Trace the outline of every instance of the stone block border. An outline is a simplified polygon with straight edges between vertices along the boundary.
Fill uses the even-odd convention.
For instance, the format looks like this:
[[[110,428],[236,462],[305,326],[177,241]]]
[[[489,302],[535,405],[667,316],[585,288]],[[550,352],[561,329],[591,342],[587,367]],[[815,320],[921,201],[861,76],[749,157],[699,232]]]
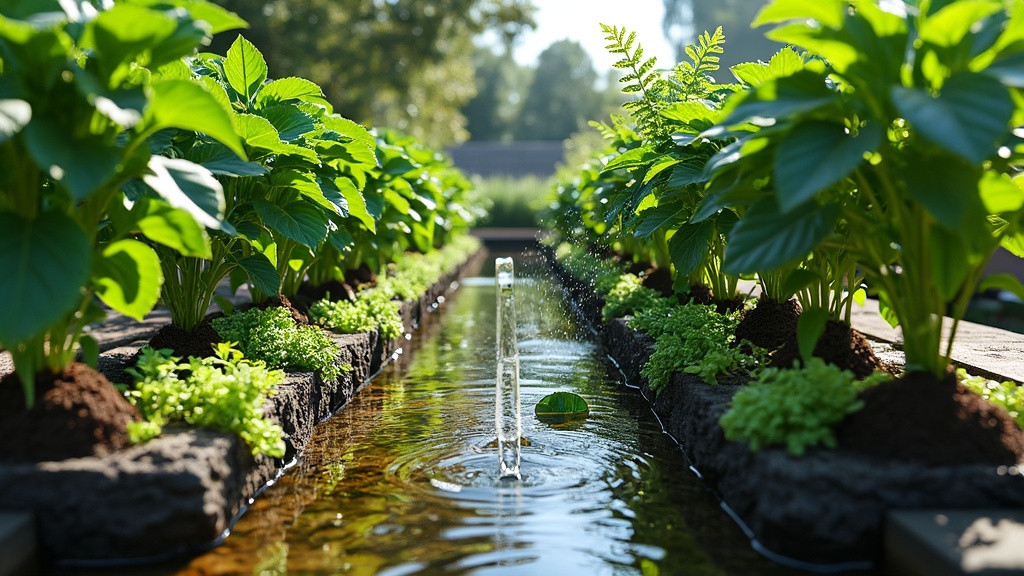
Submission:
[[[235,435],[188,427],[169,428],[156,440],[105,456],[72,459],[56,462],[0,464],[0,511],[30,512],[35,521],[39,557],[66,567],[103,567],[160,562],[206,550],[225,538],[234,522],[261,491],[279,477],[303,450],[316,424],[336,413],[391,359],[403,340],[382,340],[376,332],[351,335],[331,335],[338,347],[338,363],[352,366],[335,381],[323,381],[316,372],[289,373],[286,381],[268,402],[265,410],[283,426],[289,450],[284,458],[253,457],[244,443]],[[400,310],[407,332],[416,329],[424,316],[437,308],[439,298],[456,288],[458,278],[478,272],[487,254],[483,248],[431,286],[419,300],[405,302]],[[107,350],[101,354],[101,371],[119,370],[147,340],[142,339]]]

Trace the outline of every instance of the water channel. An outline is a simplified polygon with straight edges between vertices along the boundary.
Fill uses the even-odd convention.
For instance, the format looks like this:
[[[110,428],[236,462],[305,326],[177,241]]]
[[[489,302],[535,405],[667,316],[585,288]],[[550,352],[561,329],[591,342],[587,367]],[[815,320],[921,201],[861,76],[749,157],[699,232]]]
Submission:
[[[493,277],[467,279],[408,343],[402,356],[388,367],[341,412],[319,426],[302,458],[279,482],[264,492],[221,546],[163,572],[175,574],[338,574],[398,576],[415,574],[592,575],[636,575],[788,574],[793,573],[761,558],[685,465],[676,445],[662,433],[644,398],[624,385],[591,333],[576,322],[561,292],[536,264],[516,262],[516,294],[522,416],[521,480],[499,480],[495,425],[495,285]],[[560,428],[540,423],[532,409],[543,396],[560,390],[582,395],[591,407],[587,421]]]

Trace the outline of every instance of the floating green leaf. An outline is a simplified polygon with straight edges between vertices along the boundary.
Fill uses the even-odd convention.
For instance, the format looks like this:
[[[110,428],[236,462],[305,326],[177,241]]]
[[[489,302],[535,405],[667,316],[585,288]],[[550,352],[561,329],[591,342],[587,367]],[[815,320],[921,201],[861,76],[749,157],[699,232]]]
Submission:
[[[586,419],[589,414],[589,407],[583,398],[573,393],[565,392],[556,392],[546,396],[539,401],[535,408],[535,414],[540,421],[551,424],[560,424],[576,420]]]

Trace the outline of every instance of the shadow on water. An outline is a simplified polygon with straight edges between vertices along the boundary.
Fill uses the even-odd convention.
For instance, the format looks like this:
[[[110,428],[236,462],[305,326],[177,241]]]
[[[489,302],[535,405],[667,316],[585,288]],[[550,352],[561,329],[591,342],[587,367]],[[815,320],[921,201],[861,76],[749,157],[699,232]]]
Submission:
[[[470,279],[422,327],[404,354],[336,416],[320,425],[297,466],[259,498],[222,546],[177,566],[148,574],[354,574],[358,575],[459,574],[651,575],[794,574],[761,558],[685,465],[677,447],[660,430],[645,400],[619,383],[619,377],[589,333],[573,321],[560,290],[534,265],[517,261],[517,299],[523,434],[530,443],[522,448],[522,481],[498,481],[494,418],[495,350],[495,291],[493,278]],[[557,429],[537,421],[532,410],[537,401],[554,391],[571,391],[586,398],[591,416],[575,429]]]

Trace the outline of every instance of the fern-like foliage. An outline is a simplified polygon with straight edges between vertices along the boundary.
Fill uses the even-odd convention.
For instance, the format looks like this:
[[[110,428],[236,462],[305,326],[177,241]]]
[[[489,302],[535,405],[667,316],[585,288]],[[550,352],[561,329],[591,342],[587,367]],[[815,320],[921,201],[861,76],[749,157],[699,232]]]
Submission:
[[[627,94],[636,94],[638,99],[626,102],[623,107],[630,111],[639,131],[646,140],[665,141],[670,136],[667,124],[660,112],[675,102],[702,100],[718,101],[729,87],[716,85],[711,74],[719,69],[719,55],[724,52],[725,35],[721,26],[712,33],[706,31],[698,37],[698,42],[686,47],[685,51],[689,59],[676,65],[668,75],[656,68],[656,57],[644,58],[643,48],[636,40],[636,33],[620,27],[601,24],[607,42],[606,49],[611,53],[622,57],[612,66],[627,72],[619,81],[625,85],[621,91]]]
[[[627,72],[619,81],[625,85],[620,89],[627,94],[637,94],[638,99],[627,102],[622,106],[631,112],[641,134],[648,136],[659,134],[663,131],[664,122],[659,112],[665,107],[665,101],[656,95],[665,91],[667,83],[655,69],[657,58],[653,57],[644,59],[642,46],[636,42],[636,33],[628,31],[625,27],[612,26],[601,24],[607,43],[606,48],[611,54],[620,55],[621,59],[612,66]]]
[[[713,34],[705,31],[698,37],[698,44],[688,45],[685,51],[690,60],[679,63],[674,69],[671,82],[673,89],[681,99],[711,99],[717,90],[712,74],[720,68],[718,55],[724,52],[725,35],[720,25]]]

